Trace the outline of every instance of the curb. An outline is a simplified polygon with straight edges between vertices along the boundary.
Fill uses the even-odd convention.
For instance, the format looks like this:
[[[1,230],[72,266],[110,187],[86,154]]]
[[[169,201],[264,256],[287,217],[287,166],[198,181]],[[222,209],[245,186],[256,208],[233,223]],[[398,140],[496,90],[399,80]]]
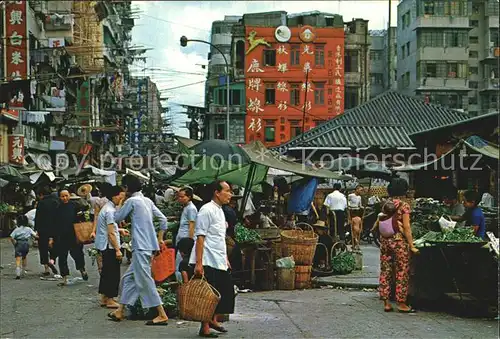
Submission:
[[[339,280],[335,281],[328,281],[321,279],[317,279],[312,282],[317,286],[329,286],[346,288],[363,289],[378,289],[379,285],[378,281],[371,283],[370,282],[362,283],[364,282],[347,281],[343,281]]]

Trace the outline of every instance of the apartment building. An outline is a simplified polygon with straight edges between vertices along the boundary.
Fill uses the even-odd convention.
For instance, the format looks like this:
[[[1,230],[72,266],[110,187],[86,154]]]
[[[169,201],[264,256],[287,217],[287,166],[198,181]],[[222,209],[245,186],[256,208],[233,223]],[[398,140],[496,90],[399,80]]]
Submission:
[[[368,34],[368,21],[361,19],[354,19],[346,24],[339,15],[315,11],[288,15],[285,11],[246,14],[236,23],[230,22],[227,26],[231,26],[230,60],[231,64],[231,131],[230,140],[238,142],[249,142],[253,140],[260,140],[269,146],[277,145],[323,122],[348,109],[356,106],[368,100],[370,96],[369,75],[369,52],[370,38]],[[208,104],[208,110],[205,116],[205,126],[211,118],[210,128],[205,127],[205,138],[223,138],[225,129],[225,116],[213,117],[218,110],[225,113],[225,85],[214,86],[210,83],[212,96]],[[309,86],[306,85],[306,70],[310,70],[308,77]],[[262,39],[267,43],[254,45],[256,41]],[[306,118],[303,119],[302,108],[306,108]],[[308,87],[308,99],[303,95]],[[223,76],[221,68],[218,73]],[[210,75],[208,81],[213,81]]]
[[[406,94],[420,96],[428,102],[468,112],[471,116],[498,111],[499,76],[498,60],[499,54],[499,4],[497,0],[459,0],[455,1],[435,0],[402,0],[398,6],[397,52],[398,56],[398,90]]]
[[[396,41],[397,27],[391,27],[390,38],[387,30],[370,30],[369,32],[371,40],[369,60],[370,58],[370,97],[373,98],[388,90],[397,90],[397,45]],[[391,55],[391,59],[389,61],[389,54]],[[389,45],[389,37],[391,42]]]

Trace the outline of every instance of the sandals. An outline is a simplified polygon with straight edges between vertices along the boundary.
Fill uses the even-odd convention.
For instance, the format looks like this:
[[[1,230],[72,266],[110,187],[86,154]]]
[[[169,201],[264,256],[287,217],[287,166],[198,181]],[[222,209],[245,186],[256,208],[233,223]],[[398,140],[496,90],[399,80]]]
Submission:
[[[208,338],[218,338],[219,336],[217,334],[210,332],[206,334],[203,331],[203,326],[201,326],[199,331],[198,336]]]
[[[123,318],[119,318],[113,313],[115,312],[111,312],[107,314],[108,318],[110,318],[110,320],[115,322],[119,322],[123,320]]]
[[[389,307],[391,308],[384,308],[384,312],[390,312],[394,311],[393,307]]]
[[[57,275],[58,273],[58,271],[54,264],[48,264],[48,266],[51,270],[54,275]],[[48,273],[47,271],[46,273]]]
[[[163,321],[159,322],[155,322],[152,320],[150,320],[146,322],[145,325],[150,326],[167,326],[168,324],[168,320]]]
[[[89,278],[87,272],[81,272],[82,279],[85,281],[88,281]]]
[[[227,330],[222,326],[218,326],[212,323],[209,323],[209,326],[210,328],[215,330],[221,333],[226,333],[229,331]]]
[[[400,313],[404,313],[411,314],[416,313],[416,310],[412,308],[411,308],[407,310],[404,310],[398,309],[399,314]]]

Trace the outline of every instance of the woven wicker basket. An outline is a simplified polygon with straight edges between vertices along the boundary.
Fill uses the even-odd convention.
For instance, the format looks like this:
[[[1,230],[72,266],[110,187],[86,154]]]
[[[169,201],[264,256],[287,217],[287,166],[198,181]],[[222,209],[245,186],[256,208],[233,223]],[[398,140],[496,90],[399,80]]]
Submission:
[[[293,256],[296,265],[312,265],[313,260],[318,240],[318,236],[310,225],[303,223],[311,229],[307,231],[297,228],[290,230],[281,231],[281,240],[282,254],[284,257]]]
[[[200,321],[207,322],[212,320],[217,306],[220,300],[220,293],[203,278],[201,279],[192,279],[188,282],[180,286],[178,290],[178,294],[179,312],[182,319],[193,321]]]
[[[91,235],[93,231],[94,227],[94,223],[92,222],[82,222],[78,223],[74,223],[74,229],[76,237],[78,243],[83,244],[89,244],[93,242]]]

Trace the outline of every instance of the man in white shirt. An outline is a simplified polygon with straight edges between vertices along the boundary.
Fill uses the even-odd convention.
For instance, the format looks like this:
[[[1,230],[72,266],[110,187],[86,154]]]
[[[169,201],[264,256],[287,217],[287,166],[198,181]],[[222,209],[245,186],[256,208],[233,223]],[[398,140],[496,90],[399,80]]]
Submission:
[[[213,320],[208,323],[203,323],[200,329],[200,336],[206,336],[210,335],[210,328],[214,329],[219,332],[228,332],[217,321],[217,316],[221,314],[232,314],[234,311],[234,289],[229,271],[229,262],[227,256],[226,240],[225,242],[227,225],[222,206],[230,203],[232,192],[230,186],[224,181],[218,181],[214,183],[212,200],[201,208],[196,219],[195,233],[196,241],[189,262],[191,265],[195,265],[194,274],[199,277],[204,276],[211,285],[220,293],[221,297],[220,301],[217,306]]]
[[[325,199],[324,204],[330,212],[330,235],[336,234],[341,240],[345,240],[345,231],[344,227],[345,221],[345,211],[347,207],[347,200],[344,194],[340,193],[341,185],[337,183],[333,185],[334,191],[328,195]],[[336,218],[336,226],[334,221]],[[333,214],[335,214],[335,219]]]

